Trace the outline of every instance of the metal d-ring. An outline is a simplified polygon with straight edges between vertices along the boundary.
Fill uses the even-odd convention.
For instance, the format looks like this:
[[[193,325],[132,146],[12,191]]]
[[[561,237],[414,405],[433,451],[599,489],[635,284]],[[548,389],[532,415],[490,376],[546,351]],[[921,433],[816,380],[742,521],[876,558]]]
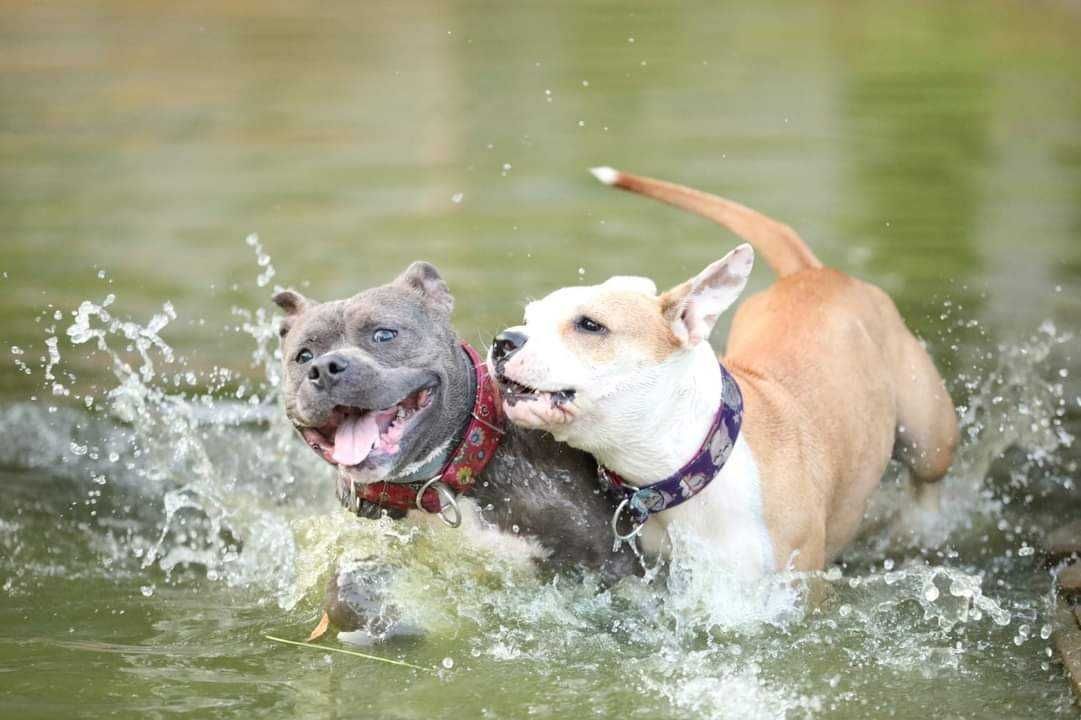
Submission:
[[[644,527],[645,521],[637,524],[633,524],[633,529],[626,534],[621,534],[618,528],[618,523],[621,513],[630,502],[630,498],[625,498],[618,506],[613,515],[611,523],[611,527],[614,535],[617,541],[625,542],[629,542],[639,535]]]
[[[438,515],[443,522],[450,527],[455,528],[461,526],[462,515],[454,495],[446,485],[439,480],[441,476],[437,475],[424,483],[418,491],[415,500],[416,507],[421,510],[425,510],[422,503],[423,495],[429,487],[435,490],[442,501]],[[448,508],[453,512],[448,514]]]

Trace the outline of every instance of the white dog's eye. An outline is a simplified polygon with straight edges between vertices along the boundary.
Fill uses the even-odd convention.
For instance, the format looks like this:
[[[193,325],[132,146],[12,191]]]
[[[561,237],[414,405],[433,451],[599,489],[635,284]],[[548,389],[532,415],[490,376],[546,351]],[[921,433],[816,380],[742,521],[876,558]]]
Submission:
[[[396,330],[385,328],[378,328],[373,333],[372,338],[375,343],[384,343],[393,340],[398,334]]]
[[[604,325],[586,316],[580,316],[575,323],[575,327],[580,331],[591,334],[605,334],[609,331]]]
[[[300,364],[305,364],[313,359],[313,354],[308,348],[303,348],[297,353],[295,360]]]

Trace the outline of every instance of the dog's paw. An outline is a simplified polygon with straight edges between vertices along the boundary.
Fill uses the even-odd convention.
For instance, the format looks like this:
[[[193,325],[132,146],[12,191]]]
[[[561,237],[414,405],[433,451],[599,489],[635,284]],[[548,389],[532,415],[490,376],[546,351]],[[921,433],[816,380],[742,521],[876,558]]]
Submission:
[[[340,631],[338,637],[342,641],[364,645],[369,645],[400,637],[415,637],[423,634],[423,629],[405,619],[391,597],[395,569],[371,557],[344,562],[333,574],[328,584],[325,609],[331,623]]]

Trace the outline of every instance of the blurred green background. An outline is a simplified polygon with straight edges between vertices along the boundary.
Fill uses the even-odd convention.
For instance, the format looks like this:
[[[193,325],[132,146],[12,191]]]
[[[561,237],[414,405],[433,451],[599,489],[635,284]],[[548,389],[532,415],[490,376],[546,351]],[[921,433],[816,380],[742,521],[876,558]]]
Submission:
[[[389,279],[414,258],[437,262],[458,296],[457,326],[475,343],[518,318],[523,299],[578,280],[597,282],[613,273],[650,274],[662,285],[676,283],[725,252],[735,240],[705,222],[596,186],[584,169],[602,163],[680,181],[733,197],[794,225],[826,261],[886,287],[921,334],[934,332],[942,298],[951,297],[993,330],[1029,330],[1045,318],[1076,325],[1081,305],[1081,5],[1061,2],[769,2],[756,3],[545,3],[5,2],[0,28],[0,342],[21,347],[35,364],[52,311],[116,292],[118,312],[144,321],[168,299],[180,315],[165,337],[198,368],[233,363],[247,341],[225,331],[232,306],[264,306],[274,284],[296,285],[317,298],[339,297]],[[246,237],[257,231],[279,274],[263,288]],[[38,382],[9,369],[0,375],[0,393],[21,398]]]

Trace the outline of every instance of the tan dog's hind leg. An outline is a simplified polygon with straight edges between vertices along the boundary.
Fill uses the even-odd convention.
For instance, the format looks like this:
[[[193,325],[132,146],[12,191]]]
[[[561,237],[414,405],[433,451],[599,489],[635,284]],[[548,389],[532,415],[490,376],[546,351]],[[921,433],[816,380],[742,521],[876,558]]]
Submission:
[[[941,485],[936,482],[931,482],[916,480],[914,484],[914,491],[917,504],[921,510],[930,513],[938,513],[941,508]]]
[[[944,383],[928,354],[916,338],[905,331],[894,368],[898,423],[894,456],[908,467],[915,484],[917,502],[923,510],[938,511],[940,488],[934,484],[945,475],[951,464],[960,438],[955,409]]]

